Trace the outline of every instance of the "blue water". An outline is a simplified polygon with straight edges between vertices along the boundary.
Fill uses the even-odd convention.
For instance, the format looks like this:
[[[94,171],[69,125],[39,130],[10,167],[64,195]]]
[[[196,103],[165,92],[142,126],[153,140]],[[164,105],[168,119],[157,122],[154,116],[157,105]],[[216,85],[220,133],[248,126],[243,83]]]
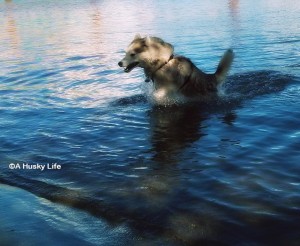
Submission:
[[[300,4],[296,1],[265,0],[261,1],[159,1],[30,1],[14,0],[0,2],[0,182],[28,191],[38,198],[46,199],[48,208],[43,208],[31,218],[30,237],[39,240],[41,227],[48,231],[42,243],[46,245],[73,245],[76,240],[82,245],[298,245],[300,241],[300,110],[300,32]],[[224,85],[223,94],[218,100],[206,103],[166,106],[154,106],[146,95],[150,88],[144,82],[142,71],[137,69],[126,75],[116,64],[124,56],[124,50],[136,33],[147,34],[160,37],[174,45],[176,53],[190,58],[204,72],[214,72],[222,53],[231,46],[236,56],[229,76]],[[32,195],[7,195],[3,187],[2,203],[7,204],[14,199],[19,202],[21,196],[25,214],[37,205],[32,200]],[[10,164],[60,164],[61,170],[36,170],[8,169]],[[26,240],[24,233],[16,237],[17,242]],[[103,231],[94,230],[95,225],[106,227]],[[10,218],[22,224],[16,216]],[[68,227],[65,220],[72,221]]]

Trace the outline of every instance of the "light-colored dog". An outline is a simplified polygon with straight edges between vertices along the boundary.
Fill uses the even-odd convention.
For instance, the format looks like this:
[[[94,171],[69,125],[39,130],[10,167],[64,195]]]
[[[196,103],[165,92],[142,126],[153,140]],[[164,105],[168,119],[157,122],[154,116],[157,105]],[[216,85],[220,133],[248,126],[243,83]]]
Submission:
[[[146,78],[146,82],[152,80],[154,84],[154,88],[167,96],[178,95],[182,95],[187,98],[196,99],[206,98],[218,91],[218,87],[224,80],[231,65],[234,56],[232,50],[227,50],[223,56],[214,74],[206,74],[196,67],[188,58],[181,56],[175,56],[173,53],[174,49],[172,45],[163,41],[162,39],[155,37],[148,37],[142,38],[141,36],[137,35],[127,48],[125,57],[117,64],[121,67],[125,67],[124,72],[129,72],[136,67],[143,67]]]

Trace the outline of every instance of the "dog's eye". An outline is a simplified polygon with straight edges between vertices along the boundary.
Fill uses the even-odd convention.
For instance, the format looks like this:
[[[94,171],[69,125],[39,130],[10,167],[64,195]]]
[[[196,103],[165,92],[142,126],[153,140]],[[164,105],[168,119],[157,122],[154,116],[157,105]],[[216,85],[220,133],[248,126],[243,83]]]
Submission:
[[[132,57],[134,57],[136,55],[133,53],[129,55]]]

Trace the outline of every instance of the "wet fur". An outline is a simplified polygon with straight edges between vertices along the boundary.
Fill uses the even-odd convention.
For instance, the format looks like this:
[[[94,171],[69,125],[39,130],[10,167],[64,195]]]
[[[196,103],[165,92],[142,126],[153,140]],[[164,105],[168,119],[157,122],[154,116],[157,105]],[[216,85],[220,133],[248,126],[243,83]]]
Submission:
[[[218,87],[224,80],[233,60],[234,56],[232,50],[227,50],[221,60],[215,73],[211,74],[205,73],[196,67],[190,59],[182,56],[173,56],[174,49],[172,45],[163,41],[162,39],[155,37],[151,37],[141,38],[140,36],[136,36],[127,49],[125,57],[119,62],[119,66],[125,67],[125,72],[130,72],[135,66],[143,68],[146,77],[146,81],[152,80],[157,91],[163,91],[164,95],[168,96],[177,94],[190,98],[206,98],[218,91]]]

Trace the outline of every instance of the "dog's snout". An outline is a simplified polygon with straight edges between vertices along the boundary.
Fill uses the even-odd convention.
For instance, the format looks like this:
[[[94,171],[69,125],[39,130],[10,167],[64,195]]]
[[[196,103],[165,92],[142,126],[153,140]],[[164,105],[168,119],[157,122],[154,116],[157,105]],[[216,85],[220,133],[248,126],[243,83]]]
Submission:
[[[121,61],[117,63],[119,64],[118,65],[121,67],[123,66],[123,62]]]

